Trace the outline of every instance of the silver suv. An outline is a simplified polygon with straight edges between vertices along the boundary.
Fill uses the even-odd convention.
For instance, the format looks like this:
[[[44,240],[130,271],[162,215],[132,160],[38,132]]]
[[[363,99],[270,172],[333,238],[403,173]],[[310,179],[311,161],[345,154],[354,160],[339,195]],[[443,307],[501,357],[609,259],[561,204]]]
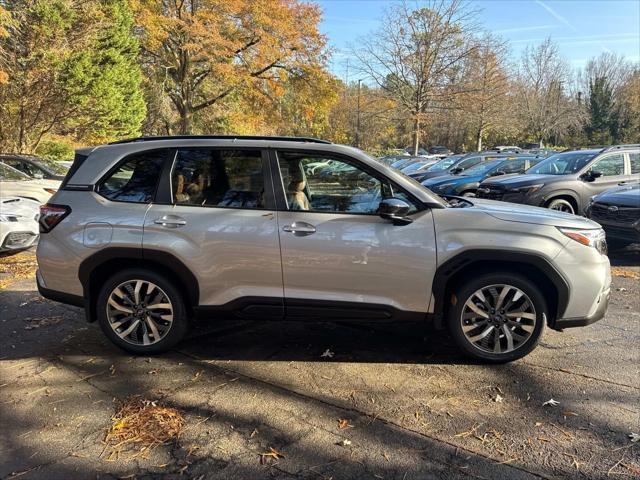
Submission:
[[[603,318],[609,300],[610,272],[603,231],[593,221],[561,212],[484,200],[438,197],[419,184],[353,148],[307,138],[207,136],[142,138],[78,151],[73,165],[59,190],[41,211],[37,282],[43,297],[84,307],[88,321],[97,320],[106,335],[118,346],[132,353],[147,354],[163,352],[185,337],[191,319],[235,316],[250,319],[387,321],[430,320],[439,328],[447,327],[463,352],[487,362],[506,362],[525,356],[536,346],[546,325],[555,330],[586,325]]]

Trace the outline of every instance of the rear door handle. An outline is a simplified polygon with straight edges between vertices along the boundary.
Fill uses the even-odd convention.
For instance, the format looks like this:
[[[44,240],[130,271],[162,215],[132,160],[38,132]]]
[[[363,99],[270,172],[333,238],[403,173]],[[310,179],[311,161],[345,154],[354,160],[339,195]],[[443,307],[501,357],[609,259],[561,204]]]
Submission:
[[[154,223],[168,228],[177,228],[183,226],[187,224],[186,220],[181,217],[174,215],[165,215],[155,220],[154,219]]]
[[[316,233],[316,227],[312,225],[305,222],[294,222],[290,225],[286,225],[283,227],[283,231],[291,233],[294,233],[295,236],[307,236]]]

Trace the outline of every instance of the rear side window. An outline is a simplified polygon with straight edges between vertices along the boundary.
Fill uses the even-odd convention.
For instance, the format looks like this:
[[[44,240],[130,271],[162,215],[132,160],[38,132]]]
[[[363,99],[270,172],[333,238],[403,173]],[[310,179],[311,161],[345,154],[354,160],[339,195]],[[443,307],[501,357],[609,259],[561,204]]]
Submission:
[[[97,192],[101,195],[111,200],[123,202],[140,203],[149,203],[153,201],[162,168],[172,150],[155,150],[131,155],[99,185]]]
[[[632,175],[640,174],[640,153],[636,152],[632,152],[634,153],[629,153],[631,172]]]
[[[171,175],[173,202],[182,205],[254,209],[264,209],[265,205],[263,165],[261,152],[253,150],[224,150],[201,148],[179,150]]]

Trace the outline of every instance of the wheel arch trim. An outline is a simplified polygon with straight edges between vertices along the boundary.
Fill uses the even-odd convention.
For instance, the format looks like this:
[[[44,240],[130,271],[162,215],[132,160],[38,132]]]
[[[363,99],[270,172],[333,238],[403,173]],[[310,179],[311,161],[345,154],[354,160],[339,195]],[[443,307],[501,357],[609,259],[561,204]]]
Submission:
[[[120,261],[132,261],[140,267],[140,263],[148,262],[152,265],[159,265],[165,270],[172,273],[179,282],[189,308],[197,307],[199,300],[199,282],[195,276],[184,263],[172,254],[160,250],[126,247],[109,247],[101,250],[83,260],[79,266],[78,277],[83,287],[83,295],[85,299],[85,308],[88,320],[92,322],[95,318],[95,308],[91,299],[92,295],[91,280],[93,272],[109,263]]]
[[[443,317],[445,310],[446,296],[452,287],[449,282],[454,279],[456,275],[464,269],[472,268],[474,264],[480,264],[484,262],[496,262],[502,264],[523,265],[538,270],[551,282],[557,294],[557,303],[556,310],[548,320],[550,327],[554,327],[555,319],[562,318],[568,304],[570,287],[566,278],[545,256],[531,252],[514,252],[492,249],[473,249],[461,252],[443,263],[437,268],[434,276],[432,292],[435,300],[433,312],[438,327],[443,327]]]

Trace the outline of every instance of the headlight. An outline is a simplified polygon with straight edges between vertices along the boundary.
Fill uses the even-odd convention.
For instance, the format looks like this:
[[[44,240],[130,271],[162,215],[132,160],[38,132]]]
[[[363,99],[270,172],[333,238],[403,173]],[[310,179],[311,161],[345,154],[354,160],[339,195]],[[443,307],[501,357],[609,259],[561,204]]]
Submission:
[[[563,228],[559,228],[560,232],[566,236],[586,246],[594,248],[601,254],[607,254],[607,247],[604,229],[583,229]]]
[[[543,186],[544,188],[544,184],[536,184],[538,185],[525,186],[517,188],[511,189],[510,192],[522,193],[529,194],[539,191]]]
[[[57,191],[57,189],[49,188],[44,188],[44,189],[46,192],[51,194],[52,195],[56,193]]]

